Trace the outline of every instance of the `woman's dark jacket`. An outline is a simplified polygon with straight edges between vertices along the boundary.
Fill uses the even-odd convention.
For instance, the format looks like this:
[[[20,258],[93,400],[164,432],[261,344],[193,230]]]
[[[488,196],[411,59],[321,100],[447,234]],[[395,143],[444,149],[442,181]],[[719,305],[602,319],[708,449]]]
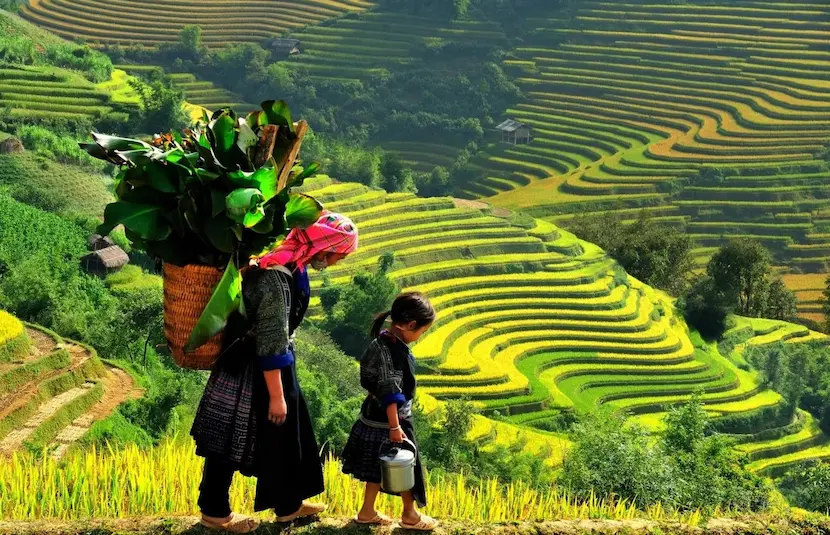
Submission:
[[[213,369],[198,409],[191,432],[197,446],[196,454],[206,457],[216,457],[230,463],[243,474],[273,481],[275,485],[289,486],[304,499],[323,491],[322,474],[318,449],[312,425],[296,375],[293,334],[303,318],[308,307],[310,290],[307,273],[301,270],[254,268],[245,274],[243,285],[243,302],[247,317],[235,312],[226,326],[223,350]],[[280,368],[288,419],[279,427],[268,420],[270,398],[263,372]]]

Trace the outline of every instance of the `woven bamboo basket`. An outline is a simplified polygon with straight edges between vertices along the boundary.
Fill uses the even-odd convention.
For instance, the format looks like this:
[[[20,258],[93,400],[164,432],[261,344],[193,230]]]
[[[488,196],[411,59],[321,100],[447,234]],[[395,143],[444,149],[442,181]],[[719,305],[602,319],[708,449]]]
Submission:
[[[201,265],[187,265],[182,267],[167,263],[163,264],[164,327],[169,349],[176,363],[183,368],[206,370],[211,368],[221,351],[223,336],[221,332],[193,352],[185,353],[184,348],[191,333],[207,304],[223,273],[219,268]]]

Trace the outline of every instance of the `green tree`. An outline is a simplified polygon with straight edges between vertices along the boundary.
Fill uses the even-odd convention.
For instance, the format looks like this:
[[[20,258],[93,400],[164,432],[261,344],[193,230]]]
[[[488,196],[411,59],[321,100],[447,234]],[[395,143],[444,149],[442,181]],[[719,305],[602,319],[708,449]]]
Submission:
[[[747,238],[739,238],[732,240],[720,248],[710,261],[707,267],[707,272],[719,289],[737,303],[737,312],[744,315],[755,315],[763,312],[763,307],[766,296],[767,278],[770,268],[771,257],[768,251],[757,241]]]
[[[325,318],[321,325],[347,354],[357,357],[362,354],[370,339],[369,330],[376,315],[389,309],[399,290],[397,284],[389,278],[388,273],[394,262],[393,253],[387,253],[380,258],[376,269],[373,273],[365,272],[355,275],[349,284],[341,285],[332,285],[325,281],[319,296],[325,313]]]
[[[830,514],[830,463],[814,460],[802,463],[791,470],[780,480],[779,486],[785,496],[792,505],[806,509],[820,512],[826,514]]]
[[[629,274],[648,284],[678,295],[687,287],[688,275],[695,265],[691,254],[693,243],[689,236],[677,229],[664,227],[653,221],[644,210],[635,222],[629,225],[624,224],[620,216],[610,212],[597,216],[577,216],[570,226],[571,230],[581,238],[598,245],[621,264]]]
[[[791,321],[797,315],[797,300],[794,293],[787,287],[781,278],[776,278],[769,286],[767,293],[765,317],[780,320]]]
[[[131,81],[130,84],[139,95],[141,102],[140,120],[138,124],[134,125],[135,129],[151,134],[172,131],[179,131],[190,124],[190,118],[184,108],[185,101],[183,91],[175,87],[169,77],[159,72],[149,75],[148,81]]]
[[[734,308],[734,304],[715,283],[712,277],[704,275],[694,279],[690,287],[677,301],[677,307],[682,313],[688,324],[698,330],[702,336],[711,339],[719,338],[725,330],[727,318]]]
[[[179,36],[179,42],[183,50],[195,56],[202,50],[202,28],[198,25],[186,25],[181,29]]]
[[[574,426],[571,435],[572,445],[565,456],[557,483],[567,489],[577,497],[587,499],[594,495],[605,498],[612,496],[633,501],[643,507],[659,502],[669,504],[675,502],[674,480],[680,475],[675,473],[672,463],[668,463],[659,445],[655,444],[647,430],[640,426],[626,424],[623,416],[591,414],[585,421]]]

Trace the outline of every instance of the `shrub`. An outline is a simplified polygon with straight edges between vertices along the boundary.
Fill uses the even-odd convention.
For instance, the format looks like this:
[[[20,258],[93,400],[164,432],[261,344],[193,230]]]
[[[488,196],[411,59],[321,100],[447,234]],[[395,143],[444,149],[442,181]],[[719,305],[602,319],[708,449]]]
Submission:
[[[779,487],[790,503],[798,507],[820,512],[830,515],[830,463],[818,461],[809,461],[801,464],[788,471],[784,477],[778,482]]]

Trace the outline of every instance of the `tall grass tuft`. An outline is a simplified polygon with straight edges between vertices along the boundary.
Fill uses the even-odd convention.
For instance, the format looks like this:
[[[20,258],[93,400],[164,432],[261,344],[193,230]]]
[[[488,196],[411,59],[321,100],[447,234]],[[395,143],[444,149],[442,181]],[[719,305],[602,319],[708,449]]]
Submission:
[[[116,449],[111,447],[74,451],[59,462],[48,456],[21,452],[0,460],[0,518],[12,520],[111,518],[165,515],[197,514],[197,498],[203,460],[195,455],[192,446],[170,441],[149,449],[131,446]],[[557,489],[541,492],[522,483],[503,485],[496,481],[488,481],[477,485],[469,483],[463,475],[445,476],[433,472],[428,475],[428,513],[439,517],[480,522],[602,518],[620,520],[643,517],[697,524],[700,518],[699,513],[681,513],[656,507],[641,512],[630,502],[593,497],[582,502]],[[329,504],[328,516],[353,516],[361,504],[363,488],[361,483],[341,473],[338,460],[328,459],[324,469],[326,492],[321,498]],[[255,489],[254,479],[236,476],[231,491],[232,506],[237,512],[252,512]],[[400,499],[383,495],[379,502],[380,510],[400,514]]]

